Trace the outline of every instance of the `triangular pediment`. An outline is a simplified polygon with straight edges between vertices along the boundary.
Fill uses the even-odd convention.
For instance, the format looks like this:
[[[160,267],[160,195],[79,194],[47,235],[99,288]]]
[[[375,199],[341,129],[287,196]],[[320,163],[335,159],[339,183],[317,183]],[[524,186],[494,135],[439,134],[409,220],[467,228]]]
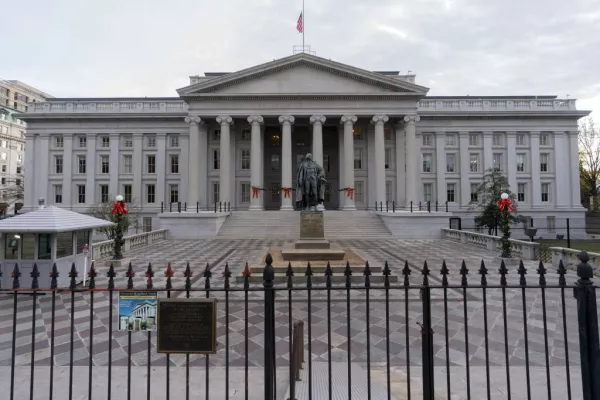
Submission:
[[[339,94],[352,95],[401,94],[412,95],[425,95],[429,89],[403,80],[353,67],[305,53],[296,55],[203,81],[177,90],[181,97],[188,97],[212,95],[323,95]]]

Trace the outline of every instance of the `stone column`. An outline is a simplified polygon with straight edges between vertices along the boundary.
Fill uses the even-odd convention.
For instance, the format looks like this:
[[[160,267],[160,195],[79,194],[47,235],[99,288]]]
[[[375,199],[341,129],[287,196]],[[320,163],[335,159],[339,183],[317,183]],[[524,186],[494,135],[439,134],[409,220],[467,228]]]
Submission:
[[[469,132],[459,132],[459,139],[460,179],[460,191],[459,204],[466,207],[470,201],[470,167],[469,144]]]
[[[191,209],[195,208],[197,202],[199,202],[200,190],[200,164],[206,157],[200,153],[200,128],[201,118],[197,116],[189,116],[185,118],[185,122],[189,124],[189,145],[188,174],[189,178],[188,197],[188,207]]]
[[[72,193],[73,181],[72,183],[73,163],[73,136],[71,133],[63,134],[64,141],[63,150],[63,181],[62,185],[63,203],[65,203],[65,199],[73,199]],[[70,201],[65,205],[71,209],[72,209],[71,204],[73,203]],[[49,203],[47,198],[46,203],[47,205]]]
[[[28,153],[24,160],[24,171],[25,175],[24,186],[24,193],[25,207],[29,210],[35,210],[38,205],[38,200],[35,193],[36,187],[36,177],[34,172],[38,163],[36,163],[39,145],[39,135],[28,134],[25,139],[25,147]],[[54,199],[44,196],[46,206],[54,204]],[[50,196],[54,196],[52,192]]]
[[[344,178],[345,178],[343,187],[354,188],[355,184],[354,173],[354,153],[353,130],[353,124],[357,121],[357,117],[353,115],[346,115],[341,117],[341,122],[344,127],[343,131],[344,141]],[[344,193],[344,203],[342,207],[343,210],[356,210],[354,195],[352,198],[348,197],[348,193]]]
[[[326,120],[325,116],[318,115],[314,115],[310,117],[310,122],[313,126],[313,136],[312,151],[313,161],[314,161],[321,166],[323,166],[323,138],[322,129],[323,125]]]
[[[386,115],[376,115],[372,117],[372,122],[375,126],[374,138],[375,158],[375,189],[376,195],[375,202],[386,202],[386,185],[385,156],[384,125],[390,118]]]
[[[143,133],[133,133],[133,145],[132,168],[133,178],[132,197],[136,199],[139,206],[143,208],[146,203],[147,205],[147,194],[142,184],[143,164],[144,166],[143,155]],[[155,207],[156,203],[150,206]]]
[[[155,188],[156,198],[160,206],[160,202],[164,202],[165,208],[168,212],[171,198],[169,188],[166,183],[167,166],[166,153],[166,133],[161,132],[156,135],[157,146],[156,159],[156,186]]]
[[[511,191],[516,192],[518,189],[516,174],[516,132],[506,132],[507,146],[507,169],[508,181]],[[532,202],[528,199],[528,195],[526,195],[526,202],[530,203]],[[528,191],[530,194],[531,192],[529,189]]]
[[[405,129],[404,124],[397,123],[395,127],[396,151],[396,182],[397,192],[396,203],[398,207],[407,205],[405,203],[406,199],[406,162],[405,139]]]
[[[97,138],[96,134],[86,134],[86,147],[87,145],[86,154],[86,202],[88,205],[92,205],[96,203],[95,191],[96,187],[96,167],[99,161],[96,152],[97,142]],[[68,199],[69,202],[77,203],[76,194],[72,199]]]
[[[109,169],[109,196],[111,196],[110,201],[114,201],[114,198],[118,195],[123,195],[122,190],[119,185],[120,165],[122,161],[120,159],[121,155],[119,150],[120,146],[120,137],[119,133],[110,133],[110,153],[109,160],[110,164]]]
[[[447,190],[446,181],[446,171],[447,167],[446,164],[445,141],[445,132],[436,132],[435,136],[436,138],[436,142],[435,146],[436,152],[436,197],[438,204],[440,207],[445,204],[447,197],[446,188]]]
[[[416,142],[416,128],[415,124],[420,120],[420,117],[416,115],[408,115],[403,118],[406,124],[405,132],[406,134],[406,207],[409,208],[412,200],[413,204],[413,210],[416,203],[418,205],[417,175],[419,175],[419,169],[421,166],[418,161],[420,158],[420,154],[419,147]]]
[[[282,147],[281,163],[282,177],[282,188],[290,188],[292,187],[292,167],[293,163],[292,156],[292,150],[291,127],[295,120],[294,116],[287,115],[279,117],[279,121],[282,125],[282,137],[281,141]],[[281,198],[281,210],[294,210],[293,204],[293,200],[295,197],[291,190],[288,197],[285,196],[285,191],[282,189]]]
[[[262,167],[262,160],[263,156],[261,138],[261,125],[264,121],[263,117],[258,115],[248,116],[247,120],[251,125],[251,201],[249,210],[262,211],[264,207],[263,198],[263,191],[258,191],[258,197],[255,197],[253,192],[252,187],[261,187],[262,183],[262,177],[264,173]]]
[[[531,132],[530,136],[531,142],[531,170],[532,192],[532,208],[542,208],[541,197],[541,189],[540,166],[540,149],[539,132]],[[511,188],[511,190],[517,190],[517,188]]]
[[[220,182],[219,187],[220,193],[220,201],[224,203],[232,201],[230,192],[231,184],[230,174],[231,168],[231,150],[230,127],[234,120],[229,116],[218,116],[216,120],[220,125]]]
[[[582,208],[581,202],[579,170],[579,156],[578,139],[579,131],[572,131],[568,132],[569,152],[569,161],[568,168],[570,176],[571,188],[571,208],[580,209]]]
[[[556,190],[557,198],[555,203],[557,208],[570,208],[571,201],[569,169],[565,165],[565,160],[569,160],[569,149],[568,134],[561,132],[554,132],[554,152],[553,169],[555,174]]]
[[[483,132],[483,170],[486,171],[493,167],[493,132]]]

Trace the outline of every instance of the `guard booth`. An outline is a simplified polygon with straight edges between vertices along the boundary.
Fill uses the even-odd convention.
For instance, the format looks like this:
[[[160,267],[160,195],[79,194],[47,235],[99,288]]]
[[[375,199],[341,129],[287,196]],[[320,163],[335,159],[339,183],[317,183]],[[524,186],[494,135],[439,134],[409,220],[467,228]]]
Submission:
[[[3,289],[11,289],[13,280],[11,275],[17,263],[21,272],[20,281],[20,288],[27,288],[31,286],[31,274],[35,262],[40,275],[38,279],[40,289],[50,288],[52,267],[55,262],[59,273],[58,282],[58,287],[68,287],[70,282],[69,273],[74,262],[78,273],[78,281],[83,280],[84,264],[90,265],[90,256],[93,252],[91,239],[93,230],[97,228],[113,225],[112,222],[56,207],[44,207],[42,204],[38,210],[0,220],[0,257],[2,276],[0,283]]]

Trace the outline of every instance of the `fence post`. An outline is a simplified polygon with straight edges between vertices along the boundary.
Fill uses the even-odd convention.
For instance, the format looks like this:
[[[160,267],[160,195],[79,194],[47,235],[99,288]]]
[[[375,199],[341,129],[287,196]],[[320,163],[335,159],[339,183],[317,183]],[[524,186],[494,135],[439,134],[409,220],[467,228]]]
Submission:
[[[394,214],[395,212],[395,201],[392,201],[392,210]]]
[[[264,373],[264,388],[265,400],[274,400],[274,371],[275,367],[274,362],[275,339],[274,330],[275,327],[274,314],[275,309],[274,304],[275,300],[273,287],[274,275],[274,269],[272,265],[273,260],[271,255],[268,253],[265,260],[266,264],[263,271],[264,301]]]
[[[410,211],[412,214],[413,210],[413,201],[411,201],[410,204]]]
[[[446,201],[445,206],[445,211],[448,212],[448,201]]]
[[[178,213],[181,213],[181,202],[179,202],[177,203]]]
[[[222,203],[220,200],[219,205],[219,212],[222,212]]]
[[[161,201],[161,213],[165,212],[164,211],[164,203],[165,202]]]
[[[423,278],[423,282],[420,289],[423,309],[423,322],[420,324],[422,337],[422,368],[423,400],[434,400],[435,387],[434,386],[434,361],[433,332],[431,322],[431,290],[429,286],[428,276],[430,273],[426,261],[422,270]]]
[[[386,201],[386,212],[389,212],[389,203],[390,202]]]
[[[184,211],[187,212],[187,202],[188,201],[184,202]]]
[[[197,202],[196,205],[196,212],[199,213],[199,202]]]
[[[574,296],[577,301],[581,366],[583,396],[583,400],[600,400],[600,379],[598,379],[600,372],[600,344],[598,328],[598,317],[595,288],[591,279],[593,276],[593,270],[592,266],[588,264],[589,256],[586,251],[582,251],[578,256],[580,263],[577,267],[577,274],[579,278],[574,289]]]
[[[169,203],[169,212],[172,212],[172,204],[174,203],[170,202]]]
[[[420,200],[419,203],[419,211],[422,211],[422,204]]]
[[[438,202],[436,199],[435,208],[436,212],[438,212]]]
[[[428,212],[431,213],[431,203],[429,200],[427,203]]]
[[[567,231],[567,248],[571,248],[570,230],[570,219],[568,218],[566,219]]]

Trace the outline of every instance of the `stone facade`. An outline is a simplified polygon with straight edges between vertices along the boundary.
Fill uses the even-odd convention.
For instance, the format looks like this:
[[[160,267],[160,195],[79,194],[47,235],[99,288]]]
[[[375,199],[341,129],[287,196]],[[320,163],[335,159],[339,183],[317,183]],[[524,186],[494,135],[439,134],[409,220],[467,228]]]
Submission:
[[[388,72],[371,72],[303,53],[232,73],[213,73],[190,77],[190,85],[178,90],[179,98],[56,99],[34,104],[22,118],[28,122],[27,151],[26,208],[35,208],[39,197],[52,204],[83,212],[94,204],[123,193],[127,200],[135,199],[149,218],[171,203],[182,202],[188,209],[213,209],[215,202],[229,202],[235,210],[292,209],[294,195],[287,196],[285,188],[295,188],[295,171],[306,151],[325,169],[328,182],[325,208],[346,210],[374,208],[375,202],[394,201],[399,209],[427,201],[449,204],[450,212],[465,213],[473,190],[486,169],[496,166],[506,172],[513,192],[518,193],[521,213],[539,218],[556,215],[583,215],[579,197],[577,121],[589,112],[577,110],[574,99],[560,100],[553,96],[478,97],[427,97],[428,88],[415,84],[415,76]],[[353,188],[352,196],[343,188]]]

